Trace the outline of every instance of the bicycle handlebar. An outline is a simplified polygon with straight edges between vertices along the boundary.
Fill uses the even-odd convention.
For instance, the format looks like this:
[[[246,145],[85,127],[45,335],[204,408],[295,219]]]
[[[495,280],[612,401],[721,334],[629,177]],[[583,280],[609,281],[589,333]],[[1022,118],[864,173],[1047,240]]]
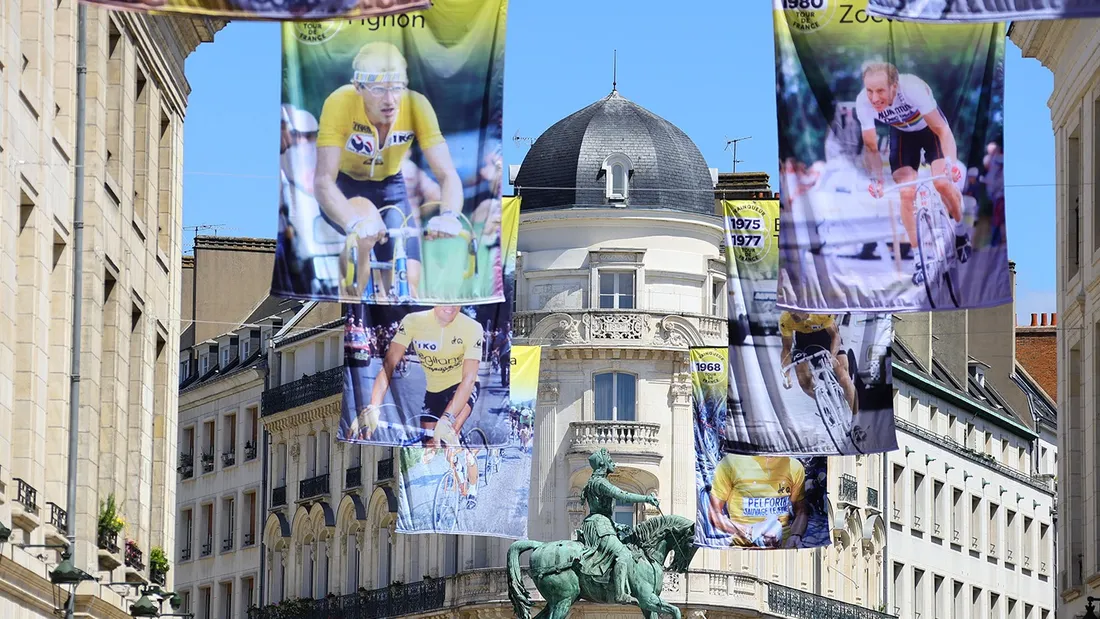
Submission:
[[[950,178],[945,174],[919,179],[913,181],[909,181],[901,183],[897,183],[889,187],[883,189],[883,194],[884,193],[903,188],[922,184],[926,182]]]
[[[805,356],[796,361],[795,361],[788,365],[784,366],[782,371],[785,373],[790,371],[798,365],[803,363],[807,363],[814,359],[819,357],[832,360],[833,356],[830,351],[824,350],[822,351]]]

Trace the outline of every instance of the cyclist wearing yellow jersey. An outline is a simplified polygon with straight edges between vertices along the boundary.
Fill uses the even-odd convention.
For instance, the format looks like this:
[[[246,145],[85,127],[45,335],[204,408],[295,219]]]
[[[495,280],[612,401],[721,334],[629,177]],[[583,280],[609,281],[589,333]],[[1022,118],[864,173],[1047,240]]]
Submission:
[[[727,455],[717,465],[709,494],[709,517],[715,527],[734,536],[739,546],[779,547],[781,542],[783,548],[799,548],[809,523],[810,512],[804,498],[805,469],[797,459],[788,457]]]
[[[856,391],[850,376],[847,354],[841,353],[840,348],[842,342],[837,324],[831,315],[783,312],[779,321],[779,328],[782,341],[782,364],[784,368],[792,364],[795,353],[801,356],[819,352],[818,348],[829,352],[832,356],[834,373],[843,390],[853,415],[857,412]],[[805,393],[816,400],[814,389],[814,378],[809,364],[803,363],[796,366],[796,372],[799,384]],[[784,388],[791,388],[789,370],[784,369]]]
[[[482,325],[459,311],[460,307],[451,305],[408,314],[403,318],[383,360],[383,368],[374,381],[370,404],[361,412],[359,425],[364,428],[369,439],[378,425],[379,407],[383,404],[394,371],[411,345],[419,360],[424,373],[426,383],[423,410],[433,416],[420,416],[420,426],[425,429],[434,429],[434,438],[424,441],[427,447],[459,446],[458,436],[479,395],[478,369],[482,355],[484,332]]]
[[[373,248],[378,261],[393,260],[393,243],[385,241],[387,228],[402,228],[411,212],[401,165],[415,139],[439,184],[441,197],[440,215],[429,221],[424,229],[426,238],[458,235],[463,228],[458,218],[463,206],[463,188],[431,103],[422,94],[408,89],[407,61],[395,45],[383,42],[373,42],[363,46],[354,59],[351,83],[338,88],[325,99],[319,122],[315,190],[324,218],[349,239],[349,245],[358,244],[360,283],[351,285],[345,292],[357,298],[362,294],[361,285],[370,269],[370,255]],[[411,293],[417,295],[421,266],[420,238],[415,234],[406,241],[407,275]],[[379,208],[396,204],[400,209],[388,209],[380,215]],[[342,262],[346,263],[348,248],[345,248]]]

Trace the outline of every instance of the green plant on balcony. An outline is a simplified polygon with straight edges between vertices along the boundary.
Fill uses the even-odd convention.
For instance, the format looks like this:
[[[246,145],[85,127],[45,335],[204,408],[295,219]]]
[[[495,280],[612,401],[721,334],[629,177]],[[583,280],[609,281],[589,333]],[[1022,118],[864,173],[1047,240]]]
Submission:
[[[100,536],[105,535],[116,536],[122,531],[125,526],[125,522],[118,512],[116,501],[113,493],[108,496],[106,501],[101,503],[100,511],[98,521],[98,532]]]
[[[170,569],[169,563],[165,551],[159,547],[153,547],[150,552],[149,560],[150,580],[155,583],[164,584],[165,577]]]

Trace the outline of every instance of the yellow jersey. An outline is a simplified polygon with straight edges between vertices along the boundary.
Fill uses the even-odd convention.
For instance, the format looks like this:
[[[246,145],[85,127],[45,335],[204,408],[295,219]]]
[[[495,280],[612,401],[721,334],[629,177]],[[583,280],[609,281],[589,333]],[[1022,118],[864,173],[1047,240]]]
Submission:
[[[461,383],[463,362],[468,359],[481,361],[484,336],[484,330],[481,324],[461,312],[457,313],[453,321],[445,326],[441,326],[431,309],[425,311],[410,313],[401,320],[396,334],[392,341],[400,345],[413,348],[424,370],[427,392],[438,393]]]
[[[727,455],[719,463],[716,468],[711,491],[714,496],[726,504],[729,517],[735,523],[746,526],[750,526],[772,518],[777,519],[783,528],[783,540],[789,536],[794,503],[803,500],[805,469],[797,459],[786,457]]]
[[[422,94],[409,90],[400,96],[397,115],[383,144],[379,145],[379,131],[368,119],[363,100],[353,84],[348,84],[339,88],[326,98],[319,121],[317,147],[338,147],[342,149],[339,171],[356,180],[382,181],[401,171],[402,162],[414,139],[419,140],[421,149],[427,149],[444,142],[436,114],[431,104]]]
[[[783,312],[780,318],[779,323],[780,334],[785,337],[791,337],[796,332],[806,334],[824,330],[829,328],[835,326],[835,321],[832,315],[824,314],[808,314],[806,319],[800,322],[794,321],[789,312]]]

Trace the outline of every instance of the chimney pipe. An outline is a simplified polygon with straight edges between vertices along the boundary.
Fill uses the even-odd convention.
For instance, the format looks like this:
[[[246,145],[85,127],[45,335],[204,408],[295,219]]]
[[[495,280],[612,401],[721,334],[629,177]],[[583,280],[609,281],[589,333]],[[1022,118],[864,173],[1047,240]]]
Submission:
[[[1051,326],[1056,326],[1057,324],[1057,313],[1052,313],[1051,316]]]
[[[1045,312],[1041,314],[1041,321],[1040,326],[1047,326],[1047,312],[1046,314]]]
[[[1035,313],[1031,313],[1031,322],[1030,326],[1034,327],[1039,325],[1038,324],[1038,315]]]

